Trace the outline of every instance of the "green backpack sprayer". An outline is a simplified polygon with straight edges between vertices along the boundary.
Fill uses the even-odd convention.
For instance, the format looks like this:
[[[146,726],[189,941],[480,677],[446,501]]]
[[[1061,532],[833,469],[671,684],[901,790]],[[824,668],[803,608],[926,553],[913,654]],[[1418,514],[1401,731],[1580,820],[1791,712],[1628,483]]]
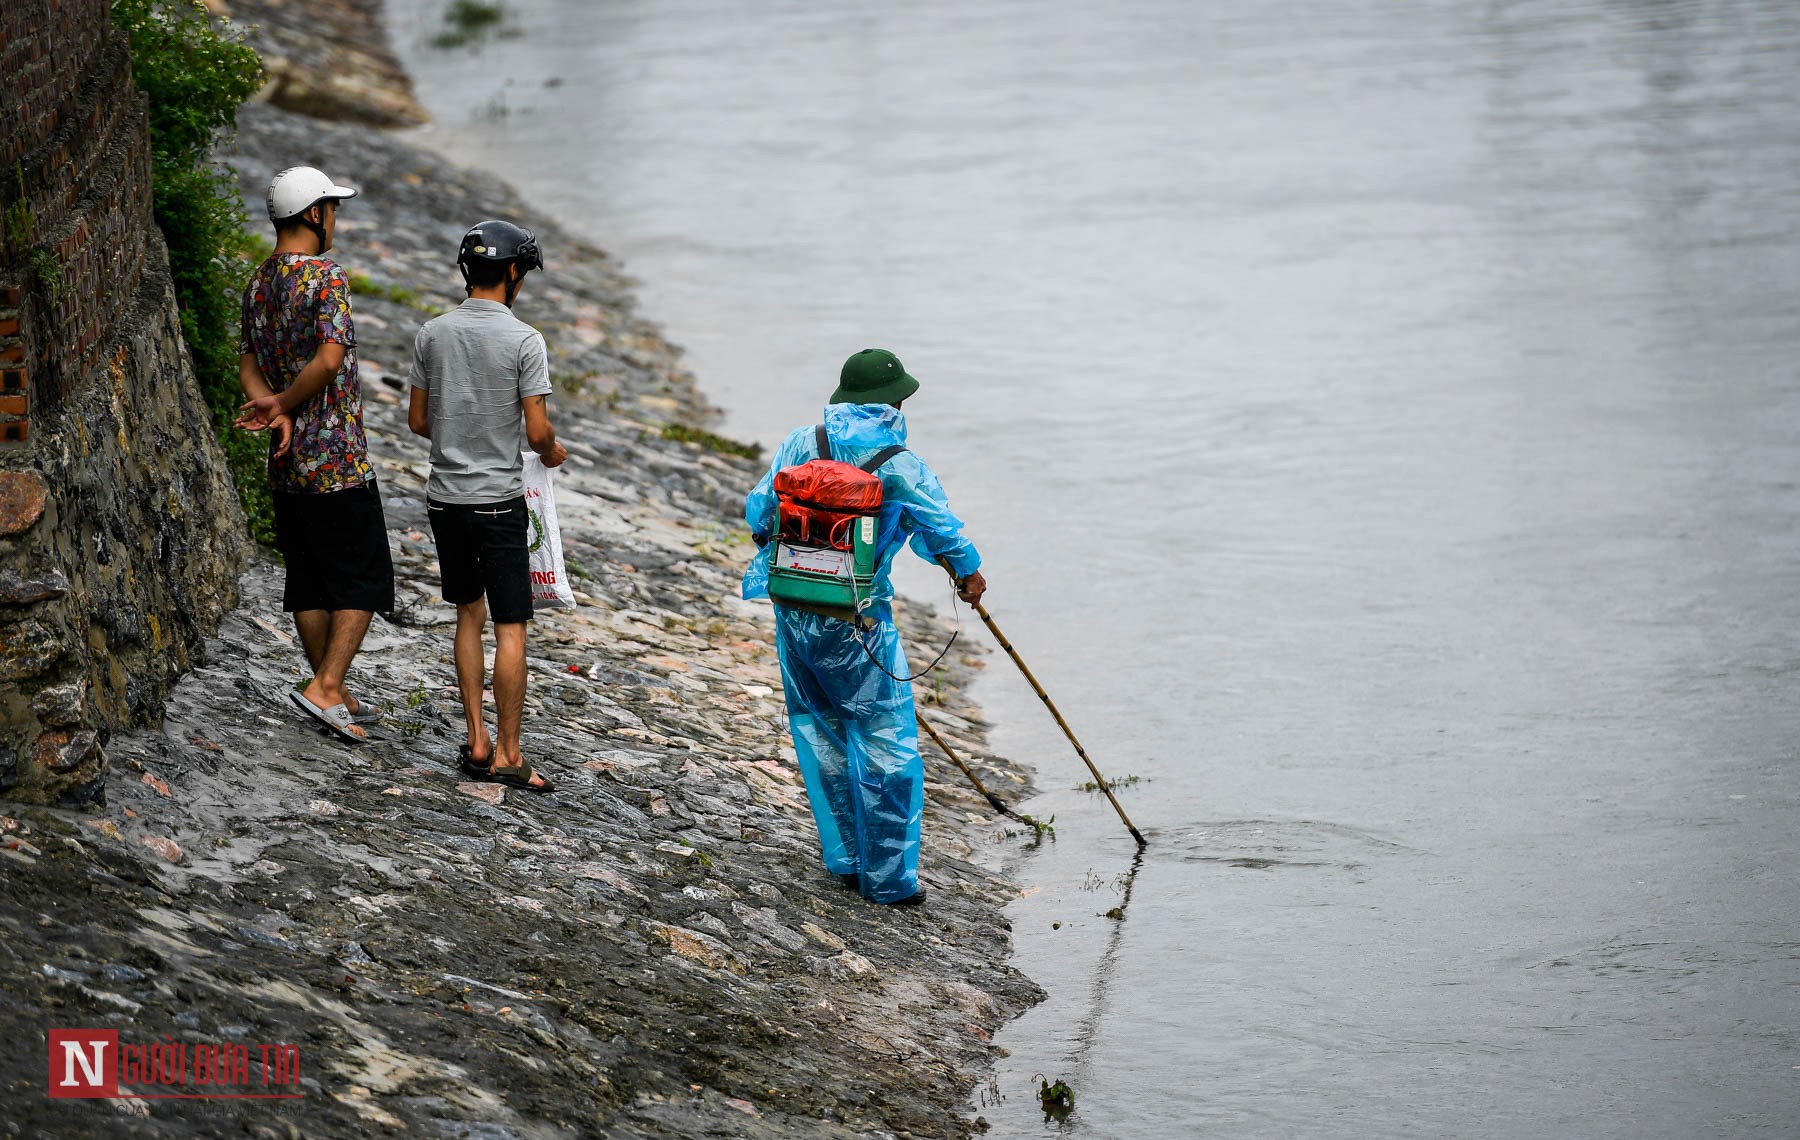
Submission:
[[[883,449],[862,464],[854,465],[834,459],[825,426],[815,428],[818,459],[777,471],[773,484],[778,500],[779,525],[770,564],[769,593],[774,602],[863,625],[875,582],[877,523],[883,500],[882,483],[875,470],[906,448],[896,445]]]
[[[824,425],[815,428],[817,459],[778,470],[773,480],[780,515],[770,565],[768,589],[771,599],[778,604],[852,622],[863,650],[877,669],[897,681],[908,682],[936,668],[956,642],[960,628],[926,669],[905,678],[889,672],[863,642],[863,633],[875,625],[864,613],[872,600],[877,560],[876,540],[883,497],[882,483],[875,471],[906,448],[896,445],[883,449],[859,466],[834,460]],[[1148,843],[1126,814],[1108,784],[1046,692],[978,600],[973,607],[1049,711],[1093,776],[1140,849]],[[997,811],[1013,815],[1004,802],[990,792],[921,716],[919,723]],[[956,576],[948,561],[939,559],[955,584]]]

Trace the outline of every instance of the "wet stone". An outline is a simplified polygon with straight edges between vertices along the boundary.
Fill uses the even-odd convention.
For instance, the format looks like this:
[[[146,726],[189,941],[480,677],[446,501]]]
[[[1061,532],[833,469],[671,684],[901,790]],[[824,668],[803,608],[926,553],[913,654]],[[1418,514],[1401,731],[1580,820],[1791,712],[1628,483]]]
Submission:
[[[38,766],[55,773],[68,772],[91,760],[103,759],[96,732],[87,730],[78,732],[58,731],[44,733],[38,740],[34,757]]]
[[[31,619],[12,626],[0,628],[0,682],[18,681],[40,676],[57,664],[66,654],[68,647],[53,628],[39,620]]]
[[[163,836],[146,834],[138,836],[137,843],[153,852],[170,863],[178,863],[182,861],[184,853],[179,845],[173,840]]]
[[[26,605],[60,597],[67,593],[69,586],[67,578],[59,571],[54,570],[33,576],[26,576],[12,569],[0,571],[0,604],[11,605]]]
[[[0,471],[0,535],[18,534],[34,525],[43,514],[48,497],[49,488],[42,476],[32,471]]]
[[[43,724],[54,727],[63,727],[79,724],[85,709],[88,680],[84,677],[71,682],[42,689],[33,697],[32,710]]]

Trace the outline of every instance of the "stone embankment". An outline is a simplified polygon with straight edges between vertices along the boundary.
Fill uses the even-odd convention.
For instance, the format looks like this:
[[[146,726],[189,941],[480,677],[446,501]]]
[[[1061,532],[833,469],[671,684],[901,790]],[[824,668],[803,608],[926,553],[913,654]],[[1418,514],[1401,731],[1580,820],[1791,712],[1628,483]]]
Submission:
[[[0,1022],[14,1042],[0,1073],[6,1116],[18,1135],[97,1136],[791,1137],[966,1136],[968,1095],[989,1069],[994,1030],[1041,995],[1009,965],[1006,863],[1027,838],[993,814],[942,756],[928,753],[922,910],[878,909],[824,873],[786,734],[768,609],[736,600],[737,576],[751,548],[736,515],[758,463],[662,435],[665,423],[705,424],[710,413],[675,352],[633,309],[628,285],[607,257],[529,213],[507,188],[378,134],[257,107],[243,114],[236,162],[252,203],[275,168],[312,162],[366,190],[341,213],[338,258],[352,273],[367,419],[400,581],[394,620],[377,620],[350,680],[355,693],[394,706],[371,743],[355,749],[320,734],[283,705],[306,666],[279,605],[280,568],[258,557],[203,664],[173,690],[163,728],[115,736],[104,812],[13,807],[1,821]],[[416,326],[462,294],[450,260],[463,227],[492,214],[520,219],[540,232],[549,263],[517,307],[552,344],[555,420],[572,456],[555,474],[561,528],[580,607],[546,614],[532,627],[525,748],[559,786],[547,797],[463,780],[453,763],[462,734],[449,649],[453,610],[439,599],[423,494],[427,450],[404,430],[404,377]],[[302,1059],[301,1097],[284,1101],[46,1100],[44,1033],[62,1025],[116,1028],[122,1042],[296,1044]],[[985,755],[984,724],[961,690],[980,659],[952,654],[951,667],[919,687],[924,712],[1008,801],[1026,792],[1025,774]],[[950,633],[944,619],[904,606],[901,623],[922,665]]]
[[[13,0],[0,6],[0,217],[0,615],[0,797],[73,806],[105,796],[107,734],[117,727],[156,721],[170,685],[198,658],[220,615],[235,602],[235,580],[248,550],[238,506],[181,335],[162,237],[153,220],[149,146],[143,96],[134,89],[125,36],[107,27],[107,0]]]
[[[269,80],[258,98],[281,108],[303,114],[382,127],[410,126],[425,122],[429,118],[414,96],[411,79],[391,50],[385,29],[380,20],[381,0],[206,0],[208,9],[233,21],[262,58]]]

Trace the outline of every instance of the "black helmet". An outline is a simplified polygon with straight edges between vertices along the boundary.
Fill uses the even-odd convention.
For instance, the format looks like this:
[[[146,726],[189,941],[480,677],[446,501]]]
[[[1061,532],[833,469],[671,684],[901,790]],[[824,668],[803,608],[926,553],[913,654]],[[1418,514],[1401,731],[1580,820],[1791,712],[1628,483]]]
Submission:
[[[519,265],[522,272],[543,268],[542,258],[534,233],[510,222],[495,219],[481,222],[463,236],[457,259],[459,269],[468,284],[470,263],[477,261],[500,263],[512,262]]]

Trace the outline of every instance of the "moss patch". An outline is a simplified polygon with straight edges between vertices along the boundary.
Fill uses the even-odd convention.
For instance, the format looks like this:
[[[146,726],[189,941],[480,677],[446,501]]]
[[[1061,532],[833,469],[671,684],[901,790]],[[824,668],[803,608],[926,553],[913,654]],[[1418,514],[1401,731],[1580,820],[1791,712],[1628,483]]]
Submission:
[[[668,423],[662,430],[662,438],[696,444],[718,453],[756,460],[762,457],[764,449],[760,444],[748,444],[729,439],[712,432],[678,423]]]

